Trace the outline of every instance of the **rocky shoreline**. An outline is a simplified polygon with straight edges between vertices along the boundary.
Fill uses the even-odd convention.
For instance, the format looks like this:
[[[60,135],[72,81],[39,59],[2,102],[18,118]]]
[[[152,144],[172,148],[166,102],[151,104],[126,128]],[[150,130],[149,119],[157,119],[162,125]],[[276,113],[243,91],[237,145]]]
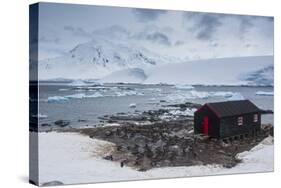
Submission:
[[[273,136],[273,125],[263,125],[261,131],[257,134],[242,138],[235,138],[223,141],[214,139],[201,135],[193,135],[193,117],[191,112],[200,107],[200,104],[187,103],[163,106],[161,109],[141,112],[136,111],[134,114],[123,113],[119,113],[112,115],[107,115],[100,118],[104,126],[93,128],[83,128],[79,129],[69,128],[65,128],[58,131],[74,132],[78,132],[91,138],[104,140],[116,144],[109,155],[101,156],[107,160],[115,161],[120,163],[120,167],[128,166],[140,171],[145,171],[154,168],[173,166],[189,166],[198,165],[219,164],[226,168],[232,168],[241,161],[236,158],[237,154],[249,150],[261,142],[265,138],[269,136]]]

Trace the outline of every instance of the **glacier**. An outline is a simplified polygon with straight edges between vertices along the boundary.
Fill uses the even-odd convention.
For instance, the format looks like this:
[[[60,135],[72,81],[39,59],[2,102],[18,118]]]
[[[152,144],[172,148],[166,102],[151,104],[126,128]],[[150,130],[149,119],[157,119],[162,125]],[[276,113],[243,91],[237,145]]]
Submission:
[[[189,62],[172,64],[167,64],[160,66],[154,67],[146,71],[147,77],[148,77],[143,83],[150,84],[162,83],[177,84],[202,85],[273,85],[273,68],[271,69],[273,65],[273,56],[254,56],[252,57],[246,57],[224,58],[204,60],[193,61]],[[268,70],[265,75],[264,70]],[[252,78],[249,81],[249,75]],[[259,80],[263,80],[262,82]]]

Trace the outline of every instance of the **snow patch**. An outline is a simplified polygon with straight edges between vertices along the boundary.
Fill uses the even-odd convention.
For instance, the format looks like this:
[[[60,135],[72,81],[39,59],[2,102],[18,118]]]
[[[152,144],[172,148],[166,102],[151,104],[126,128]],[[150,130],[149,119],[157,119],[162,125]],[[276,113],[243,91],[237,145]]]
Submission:
[[[230,169],[223,168],[221,165],[204,165],[184,167],[168,167],[151,169],[145,172],[140,172],[126,166],[121,168],[119,163],[114,162],[102,159],[114,146],[114,144],[104,141],[89,138],[89,137],[74,133],[62,133],[50,132],[48,133],[39,133],[39,175],[40,184],[56,180],[68,184],[81,183],[134,180],[157,178],[169,178],[176,177],[197,176],[223,174],[258,172],[266,172],[273,171],[273,159],[274,153],[273,138],[267,138],[257,146],[248,151],[238,154],[238,158],[240,158],[243,162]],[[36,136],[38,133],[30,133],[30,136]]]
[[[188,107],[186,110],[182,110],[176,109],[169,110],[169,112],[167,112],[160,116],[160,119],[164,120],[168,120],[175,119],[179,116],[194,116],[194,112],[198,110],[194,108],[189,109]]]

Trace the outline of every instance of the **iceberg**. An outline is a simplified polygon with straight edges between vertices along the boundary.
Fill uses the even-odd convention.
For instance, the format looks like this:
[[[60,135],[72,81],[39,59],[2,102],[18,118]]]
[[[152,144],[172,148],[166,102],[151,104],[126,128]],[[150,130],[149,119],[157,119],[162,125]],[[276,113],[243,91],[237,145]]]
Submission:
[[[52,103],[60,103],[68,101],[68,98],[61,96],[54,96],[52,97],[48,97],[47,102]]]
[[[239,93],[222,91],[218,91],[212,92],[214,91],[209,92],[203,91],[189,90],[191,91],[180,92],[176,92],[167,96],[167,100],[170,101],[184,102],[185,100],[192,99],[207,99],[213,97],[222,97],[227,99],[228,100],[241,100],[245,98]]]
[[[97,92],[96,93],[89,95],[87,95],[83,93],[81,93],[70,95],[64,96],[67,98],[72,99],[76,99],[91,98],[102,97],[103,95],[101,93]]]
[[[76,80],[71,83],[67,85],[71,86],[87,86],[88,84],[81,80]]]
[[[187,90],[191,90],[195,88],[191,85],[182,84],[178,84],[174,86],[174,88],[178,89]]]
[[[96,93],[89,95],[83,94],[85,93],[80,93],[71,95],[63,96],[58,96],[48,97],[47,101],[50,103],[56,103],[65,102],[69,100],[70,99],[77,99],[90,98],[103,97],[103,95],[101,93],[97,92]]]
[[[117,91],[116,90],[115,95],[119,97],[126,96],[140,96],[145,95],[143,93],[134,91]]]
[[[133,103],[129,104],[129,107],[132,108],[136,108],[136,103]]]

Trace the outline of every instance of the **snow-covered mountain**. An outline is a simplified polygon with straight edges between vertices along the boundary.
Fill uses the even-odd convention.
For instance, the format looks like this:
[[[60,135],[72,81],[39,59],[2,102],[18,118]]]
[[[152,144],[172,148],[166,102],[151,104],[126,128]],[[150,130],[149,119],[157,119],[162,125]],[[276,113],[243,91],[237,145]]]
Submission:
[[[100,82],[107,83],[114,83],[118,82],[127,83],[127,82],[134,83],[140,83],[144,82],[147,78],[147,76],[144,71],[143,69],[139,68],[134,68],[130,69],[126,69],[118,71],[112,73],[107,76],[103,77],[105,78],[100,79]]]
[[[225,58],[204,60],[181,63],[167,64],[141,69],[128,69],[112,73],[104,78],[100,79],[101,82],[126,82],[137,83],[152,84],[165,83],[169,84],[208,85],[273,85],[273,56],[255,56],[253,57],[247,57]]]
[[[69,79],[100,79],[101,82],[124,82],[152,84],[162,83],[177,84],[184,84],[219,85],[273,85],[273,56],[259,56],[245,57],[223,58],[204,60],[190,61],[180,60],[176,58],[159,55],[135,44],[126,41],[110,39],[110,40],[103,37],[98,37],[89,42],[78,45],[63,56],[44,60],[39,62],[39,80],[53,80],[58,78]]]
[[[171,62],[174,60],[171,58],[162,57],[147,50],[145,48],[134,46],[130,44],[119,42],[114,41],[110,41],[101,37],[97,38],[99,39],[94,39],[90,42],[78,45],[70,51],[65,55],[61,57],[51,59],[47,59],[39,62],[39,76],[40,80],[52,79],[60,77],[71,79],[94,79],[103,77],[113,72],[118,71],[123,69],[134,68],[148,68],[153,66]]]
[[[214,59],[194,61],[184,63],[170,64],[165,65],[152,68],[146,71],[147,78],[143,83],[161,83],[180,84],[184,83],[186,84],[217,85],[273,85],[273,56],[253,56],[251,57],[247,57],[225,58]]]

